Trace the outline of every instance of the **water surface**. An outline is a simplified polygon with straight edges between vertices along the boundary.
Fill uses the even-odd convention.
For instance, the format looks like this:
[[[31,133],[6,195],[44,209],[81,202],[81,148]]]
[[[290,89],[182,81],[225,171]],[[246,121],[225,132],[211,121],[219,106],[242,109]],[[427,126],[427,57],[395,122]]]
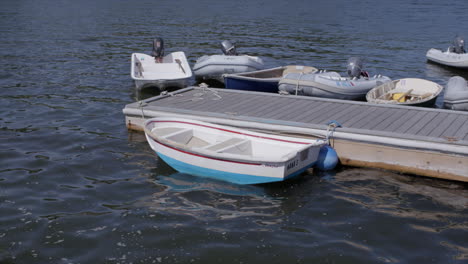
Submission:
[[[302,64],[344,73],[346,61],[351,55],[364,57],[366,70],[373,74],[383,74],[395,79],[409,77],[424,78],[444,85],[451,76],[458,75],[468,78],[468,72],[426,63],[425,52],[432,47],[446,49],[457,33],[467,38],[468,4],[465,0],[431,1],[299,1],[264,1],[260,0],[220,1],[206,0],[194,1],[114,1],[106,0],[60,1],[4,0],[0,6],[0,57],[3,65],[0,72],[0,263],[465,263],[468,259],[468,193],[466,184],[418,177],[377,170],[345,167],[332,172],[309,172],[299,179],[282,183],[253,186],[240,186],[177,173],[153,154],[141,133],[127,131],[121,109],[139,98],[130,77],[130,54],[134,52],[150,52],[152,37],[163,36],[167,52],[183,50],[192,64],[202,55],[220,53],[219,44],[222,39],[237,41],[239,52],[261,56],[269,67],[291,64]]]

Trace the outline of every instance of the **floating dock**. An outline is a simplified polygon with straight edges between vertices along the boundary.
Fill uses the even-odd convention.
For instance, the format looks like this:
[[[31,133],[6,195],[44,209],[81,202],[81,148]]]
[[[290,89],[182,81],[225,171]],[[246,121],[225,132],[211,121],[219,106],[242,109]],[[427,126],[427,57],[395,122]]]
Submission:
[[[430,177],[468,182],[468,112],[429,108],[372,104],[365,102],[348,101],[311,97],[273,94],[202,87],[190,87],[126,105],[123,111],[128,129],[143,130],[144,119],[160,116],[172,116],[188,118],[280,134],[294,134],[300,136],[316,138],[331,135],[331,143],[337,152],[342,164],[352,166],[378,168]],[[334,120],[342,126],[331,129],[327,123]]]

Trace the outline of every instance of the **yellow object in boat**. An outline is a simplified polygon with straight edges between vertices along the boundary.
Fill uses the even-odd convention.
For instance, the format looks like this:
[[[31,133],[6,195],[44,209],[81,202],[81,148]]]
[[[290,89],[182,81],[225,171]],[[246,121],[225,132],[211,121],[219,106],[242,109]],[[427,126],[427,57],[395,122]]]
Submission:
[[[406,93],[396,93],[392,94],[392,100],[394,100],[398,102],[405,102],[406,100]]]

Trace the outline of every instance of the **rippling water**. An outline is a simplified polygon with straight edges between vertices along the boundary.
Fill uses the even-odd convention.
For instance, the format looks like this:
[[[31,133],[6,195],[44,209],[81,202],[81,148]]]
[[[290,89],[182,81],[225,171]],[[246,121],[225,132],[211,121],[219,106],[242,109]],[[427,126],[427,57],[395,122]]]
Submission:
[[[424,178],[370,169],[342,168],[330,173],[310,172],[296,180],[283,183],[255,186],[238,186],[178,173],[154,156],[141,133],[127,131],[121,109],[138,98],[129,75],[131,52],[150,52],[152,37],[164,36],[167,52],[183,50],[192,64],[202,55],[219,53],[219,42],[224,39],[237,41],[240,52],[261,56],[269,67],[298,63],[343,72],[349,56],[363,56],[369,73],[387,75],[394,79],[408,77],[425,78],[444,85],[451,76],[460,75],[468,79],[468,73],[426,63],[425,52],[432,47],[445,49],[457,33],[467,38],[468,4],[465,0],[429,1],[344,1],[264,1],[260,0],[220,1],[208,0],[192,1],[42,0],[3,0],[0,6],[0,89],[0,263],[465,263],[468,259],[468,190],[466,184]]]

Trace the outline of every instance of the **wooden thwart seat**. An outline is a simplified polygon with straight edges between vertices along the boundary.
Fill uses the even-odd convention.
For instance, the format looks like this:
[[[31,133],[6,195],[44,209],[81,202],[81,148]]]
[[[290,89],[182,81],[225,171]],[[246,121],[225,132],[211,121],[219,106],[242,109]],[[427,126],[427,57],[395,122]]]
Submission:
[[[229,139],[213,144],[204,147],[203,149],[210,151],[221,153],[227,153],[245,155],[252,155],[252,152],[251,141],[247,139],[237,138],[229,138]]]

